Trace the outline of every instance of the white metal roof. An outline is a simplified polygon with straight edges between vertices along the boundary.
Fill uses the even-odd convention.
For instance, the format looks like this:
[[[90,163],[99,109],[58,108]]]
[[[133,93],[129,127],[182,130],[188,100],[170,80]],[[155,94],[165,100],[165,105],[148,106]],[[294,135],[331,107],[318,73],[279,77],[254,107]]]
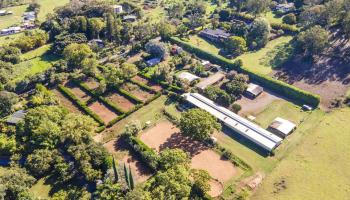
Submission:
[[[268,131],[253,123],[238,115],[223,107],[217,105],[212,101],[201,95],[197,93],[187,93],[182,95],[187,101],[196,106],[208,112],[224,123],[226,125],[235,131],[258,145],[267,150],[270,151],[277,147],[281,143],[282,139]]]
[[[190,82],[194,81],[195,80],[199,79],[199,77],[195,75],[188,72],[181,72],[178,76],[178,78],[183,79],[181,80],[185,79],[189,81]]]
[[[297,125],[287,120],[283,119],[279,117],[277,117],[272,123],[270,126],[272,128],[277,130],[286,136],[292,132],[296,126]]]

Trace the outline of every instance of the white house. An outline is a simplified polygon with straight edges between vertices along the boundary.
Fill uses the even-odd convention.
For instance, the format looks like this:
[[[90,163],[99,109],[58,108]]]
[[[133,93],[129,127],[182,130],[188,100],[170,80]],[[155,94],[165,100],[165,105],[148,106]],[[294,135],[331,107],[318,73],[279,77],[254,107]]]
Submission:
[[[198,79],[199,79],[199,77],[195,75],[188,72],[181,72],[178,76],[178,78],[182,80],[186,80],[190,83]]]

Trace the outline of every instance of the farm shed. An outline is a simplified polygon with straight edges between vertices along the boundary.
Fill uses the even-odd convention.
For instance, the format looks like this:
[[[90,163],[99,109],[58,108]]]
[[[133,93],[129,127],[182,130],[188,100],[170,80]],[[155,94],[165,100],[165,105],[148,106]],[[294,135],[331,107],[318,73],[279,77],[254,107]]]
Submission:
[[[209,86],[217,83],[224,79],[225,75],[222,73],[218,72],[213,75],[206,78],[197,84],[196,87],[202,90],[203,90],[207,87]]]
[[[256,98],[258,96],[263,92],[263,88],[261,86],[251,83],[248,86],[247,91],[246,89],[246,94],[252,98]]]
[[[227,109],[216,104],[212,101],[201,95],[197,93],[186,93],[182,95],[187,102],[210,113],[228,127],[242,136],[256,144],[269,152],[276,148],[282,141],[282,139],[276,135],[266,130],[244,118],[234,113]]]
[[[283,138],[287,137],[287,136],[295,130],[296,126],[297,125],[287,120],[283,119],[279,117],[278,117],[269,125],[268,130],[282,137]]]
[[[17,111],[11,115],[6,119],[6,123],[7,123],[11,125],[15,125],[19,122],[25,118],[25,116],[26,112],[24,110],[20,110],[18,111]]]
[[[184,80],[188,80],[190,83],[198,79],[199,79],[199,77],[195,75],[188,72],[181,72],[178,76],[179,79]]]

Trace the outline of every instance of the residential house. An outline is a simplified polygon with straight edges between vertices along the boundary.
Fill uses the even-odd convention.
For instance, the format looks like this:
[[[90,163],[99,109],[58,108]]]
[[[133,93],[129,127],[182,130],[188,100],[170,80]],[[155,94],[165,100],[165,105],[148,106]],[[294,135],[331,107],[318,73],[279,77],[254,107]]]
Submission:
[[[161,62],[161,58],[153,58],[151,59],[146,61],[147,66],[151,67],[156,65],[160,63]]]
[[[123,17],[123,21],[128,22],[135,22],[137,19],[138,18],[134,15],[126,15]]]
[[[230,37],[230,34],[225,31],[221,29],[214,29],[216,30],[205,28],[207,29],[205,29],[199,33],[200,36],[214,42],[221,42],[225,40],[229,37]]]
[[[123,12],[123,7],[120,5],[113,5],[113,9],[115,13],[119,14]]]
[[[295,10],[295,8],[294,3],[286,3],[284,4],[280,4],[276,5],[275,9],[277,12],[284,13],[290,12],[294,10]]]

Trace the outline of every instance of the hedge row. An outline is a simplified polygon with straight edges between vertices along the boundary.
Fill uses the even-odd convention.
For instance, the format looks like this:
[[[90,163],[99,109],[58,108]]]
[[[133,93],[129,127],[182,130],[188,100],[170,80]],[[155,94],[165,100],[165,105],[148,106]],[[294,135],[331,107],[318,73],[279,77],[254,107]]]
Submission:
[[[81,101],[67,88],[62,85],[58,85],[59,90],[66,96],[70,99],[81,109],[87,114],[89,115],[102,126],[105,125],[104,121],[88,107],[85,103]]]
[[[232,153],[232,152],[217,144],[215,146],[215,150],[222,156],[229,160],[235,165],[239,167],[244,170],[248,170],[246,171],[252,170],[252,167],[244,161],[237,156]]]
[[[168,119],[170,121],[174,124],[177,125],[179,124],[179,120],[178,117],[175,116],[169,112],[164,109],[163,108],[163,113]]]
[[[77,82],[77,83],[82,89],[90,94],[99,100],[104,104],[110,108],[119,115],[124,114],[124,111],[116,105],[110,101],[106,98],[101,95],[96,94],[96,93],[89,88],[85,83],[81,82]]]
[[[137,85],[145,90],[147,90],[149,92],[156,93],[157,91],[151,87],[145,84],[138,81],[137,81],[130,79],[129,81]]]
[[[262,74],[257,73],[243,67],[242,65],[242,61],[238,60],[234,62],[220,56],[212,54],[201,49],[191,44],[185,42],[176,37],[173,37],[169,39],[175,43],[181,46],[186,50],[195,54],[199,57],[201,57],[221,66],[226,68],[229,70],[234,69],[238,71],[249,75],[250,79],[257,82],[263,86],[271,90],[295,101],[302,104],[308,104],[312,106],[317,107],[321,101],[319,96],[300,89],[296,87]]]
[[[154,150],[149,147],[139,139],[136,137],[130,135],[126,135],[125,137],[126,141],[135,152],[140,156],[141,160],[149,166],[152,170],[156,171],[158,167],[159,156],[157,154]]]
[[[115,88],[116,90],[130,99],[132,99],[134,101],[138,103],[141,103],[142,105],[143,101],[139,99],[135,96],[124,90],[120,88]]]
[[[157,85],[158,84],[159,84],[164,88],[168,88],[166,89],[174,92],[180,93],[184,92],[182,88],[174,85],[171,85],[164,81],[158,81]],[[148,75],[144,73],[139,73],[138,75],[151,81],[152,78]]]
[[[294,26],[288,24],[280,23],[270,23],[270,26],[274,29],[279,29],[283,30],[286,33],[290,34],[294,34],[299,32],[299,29]],[[253,16],[248,14],[238,13],[236,12],[231,14],[236,18],[241,20],[250,22],[254,20],[256,18]]]

